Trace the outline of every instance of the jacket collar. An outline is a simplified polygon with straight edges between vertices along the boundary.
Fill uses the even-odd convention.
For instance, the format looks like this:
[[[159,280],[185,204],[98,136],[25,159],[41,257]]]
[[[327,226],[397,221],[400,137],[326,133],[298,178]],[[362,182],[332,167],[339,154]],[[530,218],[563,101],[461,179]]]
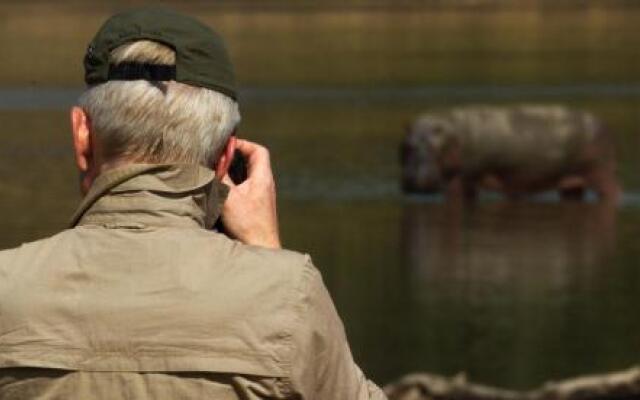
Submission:
[[[132,164],[126,166],[109,170],[98,176],[72,218],[70,225],[101,225],[105,226],[141,228],[148,226],[198,226],[211,228],[219,216],[229,188],[216,179],[213,171],[202,166],[182,164]]]

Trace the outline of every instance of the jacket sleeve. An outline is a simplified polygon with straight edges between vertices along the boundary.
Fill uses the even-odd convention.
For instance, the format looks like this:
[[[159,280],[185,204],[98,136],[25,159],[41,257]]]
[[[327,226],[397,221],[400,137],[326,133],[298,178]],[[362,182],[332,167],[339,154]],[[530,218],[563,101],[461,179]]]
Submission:
[[[293,332],[293,349],[291,369],[292,388],[305,400],[386,400],[384,393],[372,382],[368,381],[354,361],[352,357],[343,326],[319,272],[308,258],[297,298],[297,311],[298,319]]]

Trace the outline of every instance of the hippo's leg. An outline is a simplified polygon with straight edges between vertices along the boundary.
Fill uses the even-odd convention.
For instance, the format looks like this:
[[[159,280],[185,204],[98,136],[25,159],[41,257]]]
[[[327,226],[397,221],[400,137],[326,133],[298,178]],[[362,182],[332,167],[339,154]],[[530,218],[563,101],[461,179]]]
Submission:
[[[477,196],[477,186],[474,180],[469,178],[463,177],[460,173],[450,178],[447,187],[447,192],[446,194],[448,199],[467,202],[472,202],[476,200]]]
[[[604,126],[600,126],[598,133],[594,142],[584,148],[584,159],[589,161],[590,166],[584,175],[585,176],[589,187],[596,191],[601,202],[613,205],[618,204],[622,194],[622,190],[616,175],[616,166],[615,149],[612,135],[608,132]]]
[[[603,165],[596,166],[590,170],[587,176],[588,184],[598,194],[600,201],[607,203],[616,204],[619,202],[622,192],[621,188],[616,176],[614,163],[610,162]]]
[[[473,202],[477,199],[478,191],[477,187],[476,187],[475,183],[471,182],[467,182],[463,185],[464,189],[464,200],[467,202]]]
[[[569,175],[561,179],[559,183],[558,188],[560,195],[563,200],[575,201],[579,201],[583,200],[586,191],[587,185],[587,180],[583,176],[575,175]]]

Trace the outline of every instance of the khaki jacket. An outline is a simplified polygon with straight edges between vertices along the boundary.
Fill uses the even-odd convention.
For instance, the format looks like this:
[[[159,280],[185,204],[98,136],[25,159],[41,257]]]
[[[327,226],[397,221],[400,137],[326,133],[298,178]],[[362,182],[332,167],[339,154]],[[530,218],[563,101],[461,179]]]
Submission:
[[[208,169],[192,166],[138,164],[107,172],[97,179],[73,219],[73,227],[47,239],[0,252],[0,399],[328,399],[386,399],[383,393],[365,378],[353,361],[342,325],[319,273],[308,256],[285,250],[273,250],[245,245],[207,229],[217,218],[228,189]]]

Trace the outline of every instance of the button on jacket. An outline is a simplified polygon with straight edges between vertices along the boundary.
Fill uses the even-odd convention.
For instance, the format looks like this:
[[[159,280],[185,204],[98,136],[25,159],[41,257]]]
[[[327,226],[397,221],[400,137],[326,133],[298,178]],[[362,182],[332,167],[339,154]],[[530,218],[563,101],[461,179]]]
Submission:
[[[308,256],[285,250],[275,250],[245,245],[207,229],[219,215],[228,188],[215,179],[212,170],[197,166],[136,164],[106,172],[97,179],[74,217],[72,227],[52,237],[0,252],[0,399],[328,399],[385,399],[383,392],[365,378],[352,359],[342,324],[319,274]]]

